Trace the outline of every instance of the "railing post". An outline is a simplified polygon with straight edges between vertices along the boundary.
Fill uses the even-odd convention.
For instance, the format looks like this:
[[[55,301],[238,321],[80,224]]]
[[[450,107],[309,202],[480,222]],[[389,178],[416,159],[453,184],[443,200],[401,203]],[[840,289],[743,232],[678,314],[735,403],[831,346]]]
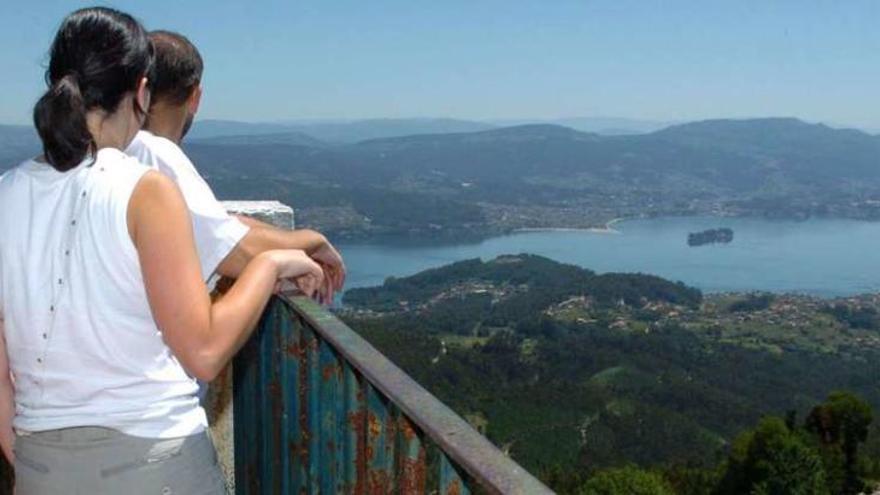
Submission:
[[[211,436],[218,452],[218,459],[226,480],[228,494],[235,493],[234,431],[233,412],[233,382],[232,363],[217,378],[209,387],[204,403],[209,419]],[[223,203],[230,213],[252,217],[269,224],[282,228],[294,228],[294,213],[292,208],[276,201],[232,201]]]

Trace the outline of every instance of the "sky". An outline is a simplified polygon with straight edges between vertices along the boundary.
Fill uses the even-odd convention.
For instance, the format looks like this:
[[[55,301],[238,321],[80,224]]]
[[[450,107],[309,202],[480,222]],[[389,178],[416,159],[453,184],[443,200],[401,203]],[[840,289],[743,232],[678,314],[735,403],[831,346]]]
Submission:
[[[185,0],[123,1],[100,2],[134,14],[149,29],[170,29],[187,35],[201,50],[206,66],[201,117],[253,121],[425,117],[450,117],[481,120],[605,116],[671,121],[726,117],[786,116],[880,131],[880,0],[758,0],[636,0],[503,0],[351,0],[279,1]],[[3,0],[0,6],[0,123],[29,123],[32,106],[44,89],[43,76],[48,46],[64,15],[91,2]]]

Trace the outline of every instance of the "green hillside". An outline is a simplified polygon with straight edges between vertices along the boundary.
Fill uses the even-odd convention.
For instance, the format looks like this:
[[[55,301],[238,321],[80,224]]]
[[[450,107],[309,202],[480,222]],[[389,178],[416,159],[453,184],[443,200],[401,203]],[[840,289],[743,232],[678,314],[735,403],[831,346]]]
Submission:
[[[468,260],[400,279],[390,279],[381,287],[349,290],[343,315],[349,323],[442,400],[483,428],[491,439],[534,472],[588,474],[597,469],[634,464],[645,467],[692,466],[712,471],[727,456],[735,437],[767,414],[784,415],[789,411],[802,420],[835,389],[852,390],[876,408],[880,405],[880,328],[853,325],[842,308],[861,308],[876,304],[872,296],[829,302],[805,297],[740,295],[702,296],[697,290],[652,276],[627,274],[602,275],[535,256],[518,254],[489,261]],[[880,433],[873,431],[866,448],[880,461]]]

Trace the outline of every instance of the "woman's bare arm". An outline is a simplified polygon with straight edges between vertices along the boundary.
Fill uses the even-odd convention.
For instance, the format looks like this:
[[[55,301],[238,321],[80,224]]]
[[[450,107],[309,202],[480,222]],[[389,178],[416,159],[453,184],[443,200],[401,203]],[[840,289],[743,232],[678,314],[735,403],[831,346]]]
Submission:
[[[14,460],[13,446],[15,438],[12,425],[15,412],[14,397],[14,390],[9,367],[8,358],[5,341],[4,319],[0,319],[0,450],[6,457],[11,464]]]
[[[259,254],[248,263],[231,289],[218,301],[212,304],[201,274],[188,211],[182,195],[171,180],[155,172],[147,172],[135,189],[128,210],[128,223],[131,236],[137,249],[151,310],[167,344],[188,371],[201,380],[210,381],[215,377],[243,344],[256,324],[279,278],[313,277],[318,285],[323,277],[320,267],[302,251],[269,251]]]

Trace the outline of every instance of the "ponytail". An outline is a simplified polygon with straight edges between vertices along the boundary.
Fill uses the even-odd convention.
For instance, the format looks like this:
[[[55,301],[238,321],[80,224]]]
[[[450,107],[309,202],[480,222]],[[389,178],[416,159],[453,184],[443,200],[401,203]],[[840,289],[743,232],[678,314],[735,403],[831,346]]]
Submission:
[[[77,10],[64,19],[51,46],[49,64],[45,77],[48,89],[35,106],[33,116],[35,126],[42,141],[45,158],[57,171],[64,172],[72,169],[96,151],[97,145],[88,128],[86,114],[94,110],[100,110],[109,115],[116,112],[122,100],[131,92],[136,91],[141,80],[150,73],[152,62],[152,46],[143,27],[130,15],[110,8],[95,7]]]
[[[76,75],[67,74],[52,85],[36,104],[33,117],[35,126],[42,141],[45,158],[57,171],[64,172],[70,170],[83,161],[88,154],[95,151],[95,142],[87,126],[85,105]]]

